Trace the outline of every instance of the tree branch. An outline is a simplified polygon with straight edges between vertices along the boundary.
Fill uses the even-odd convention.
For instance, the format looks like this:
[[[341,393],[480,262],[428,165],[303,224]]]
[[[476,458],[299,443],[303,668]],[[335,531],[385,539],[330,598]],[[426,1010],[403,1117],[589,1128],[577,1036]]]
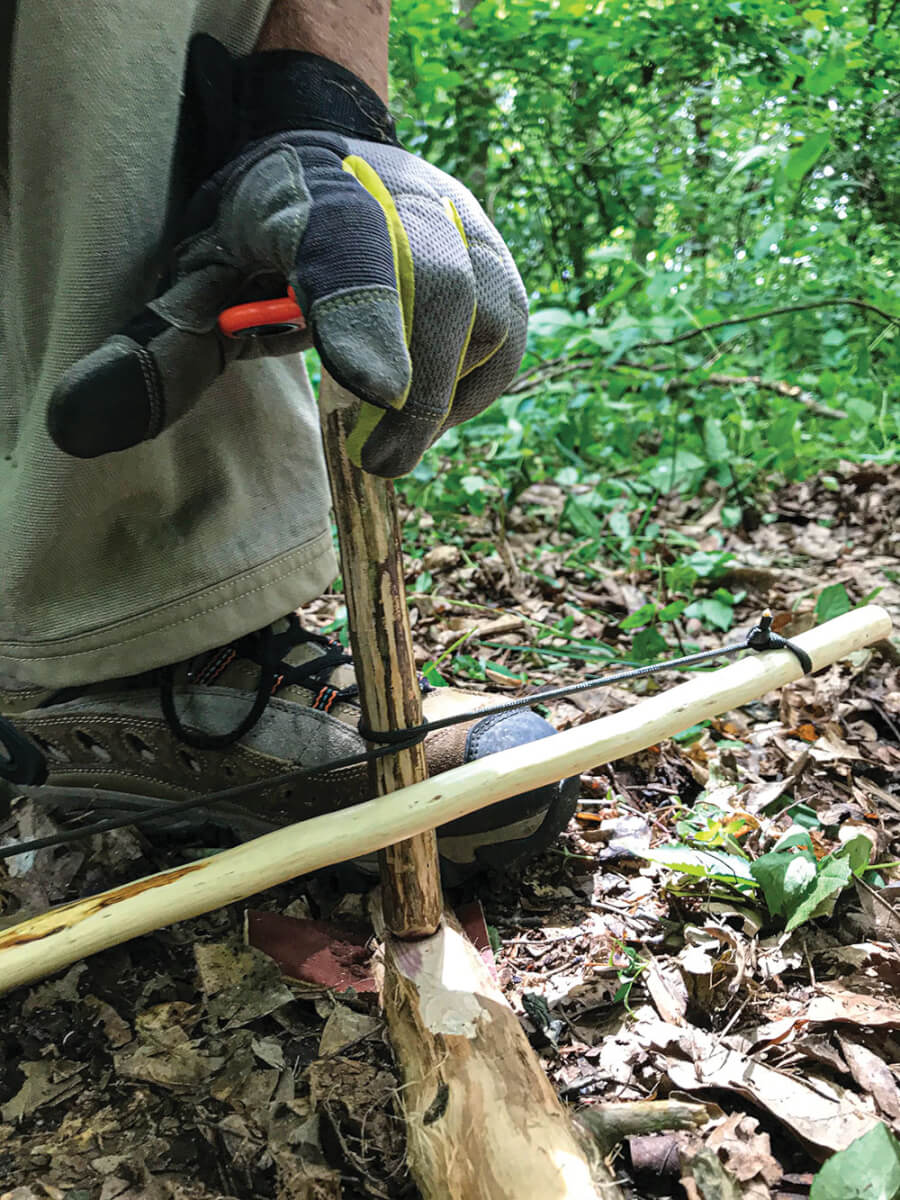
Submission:
[[[845,419],[848,415],[845,411],[828,407],[822,404],[810,393],[786,381],[766,380],[757,375],[741,376],[733,376],[714,373],[707,376],[698,378],[680,377],[667,381],[664,388],[666,392],[678,390],[699,385],[730,387],[750,384],[763,391],[768,391],[795,400],[817,415],[833,419]]]
[[[797,401],[816,415],[832,419],[845,419],[848,415],[844,410],[828,407],[817,400],[813,394],[787,381],[767,380],[757,375],[743,375],[735,376],[715,373],[702,376],[680,376],[667,380],[662,389],[667,393],[692,387],[715,386],[726,388],[751,384],[761,391],[768,391]],[[507,394],[534,394],[543,384],[572,372],[596,368],[596,359],[586,358],[567,360],[560,358],[548,362],[515,382],[508,390]],[[664,364],[647,364],[623,360],[606,370],[635,370],[654,374],[675,369]]]
[[[891,324],[900,324],[900,315],[893,315],[867,302],[852,298],[835,298],[800,304],[784,306],[759,313],[728,318],[689,330],[670,339],[649,341],[637,343],[633,349],[645,349],[675,345],[715,329],[737,324],[742,324],[788,313],[845,305],[851,306],[875,313]]]
[[[891,324],[900,325],[900,314],[893,315],[867,302],[852,298],[835,298],[800,304],[784,306],[759,313],[725,319],[684,332],[671,339],[635,343],[634,350],[673,346],[716,329],[794,312],[846,305],[875,313]],[[540,385],[569,372],[598,367],[596,358],[567,359],[564,355],[539,364],[525,372],[508,388],[507,394],[531,393]],[[811,395],[792,385],[781,381],[765,381],[757,376],[736,377],[712,375],[690,379],[690,383],[702,384],[725,380],[720,386],[731,386],[737,383],[752,383],[760,388],[797,399],[819,415],[843,419],[847,413],[820,405]],[[628,369],[656,373],[675,370],[676,366],[662,363],[652,364],[621,360],[604,370]],[[672,388],[676,381],[669,381],[666,388]]]

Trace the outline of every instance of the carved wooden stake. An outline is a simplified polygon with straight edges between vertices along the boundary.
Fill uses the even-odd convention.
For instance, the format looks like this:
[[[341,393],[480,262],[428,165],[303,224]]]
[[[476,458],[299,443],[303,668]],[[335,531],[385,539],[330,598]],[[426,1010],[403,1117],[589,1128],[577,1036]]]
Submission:
[[[596,1182],[601,1181],[611,1200],[619,1194],[605,1165],[588,1150],[552,1088],[516,1017],[450,913],[443,922],[439,869],[434,830],[387,847],[381,852],[382,908],[386,928],[382,999],[404,1085],[400,1094],[406,1120],[409,1167],[425,1200],[597,1200]],[[405,594],[401,541],[393,485],[355,469],[346,456],[346,441],[355,417],[356,402],[324,373],[319,396],[353,650],[365,723],[373,729],[402,729],[423,721]],[[381,797],[427,777],[422,744],[374,762],[376,790]]]
[[[353,656],[356,664],[363,718],[370,729],[402,729],[422,723],[422,709],[406,603],[400,532],[392,483],[356,469],[346,455],[346,439],[359,403],[323,372],[320,393],[323,435],[339,538],[344,590],[347,603]],[[420,938],[434,934],[440,923],[443,908],[435,834],[430,830],[381,851],[382,901],[387,928],[398,938]],[[421,743],[373,762],[375,790],[381,796],[427,777],[424,749]]]

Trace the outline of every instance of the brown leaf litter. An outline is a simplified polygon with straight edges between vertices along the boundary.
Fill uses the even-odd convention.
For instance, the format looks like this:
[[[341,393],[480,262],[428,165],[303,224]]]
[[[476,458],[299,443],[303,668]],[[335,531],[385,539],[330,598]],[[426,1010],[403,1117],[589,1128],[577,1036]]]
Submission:
[[[822,1159],[879,1121],[900,1129],[900,944],[900,775],[900,652],[894,647],[873,648],[709,724],[688,741],[670,741],[586,775],[580,814],[557,847],[513,877],[489,876],[453,900],[480,896],[496,951],[498,978],[561,1096],[599,1117],[629,1101],[689,1103],[705,1124],[672,1130],[654,1124],[616,1130],[615,1169],[632,1196],[800,1197]],[[375,996],[351,985],[371,972],[355,950],[334,959],[336,989],[281,975],[272,960],[245,944],[245,906],[235,905],[112,949],[0,1001],[0,1192],[1,1200],[348,1200],[415,1196],[405,1168],[398,1079]],[[627,658],[630,642],[617,627],[624,616],[657,596],[658,570],[580,564],[558,523],[566,490],[548,482],[529,489],[500,526],[487,514],[465,523],[459,545],[431,545],[427,519],[410,545],[409,582],[429,571],[433,584],[411,601],[418,662],[441,659],[439,671],[460,684],[480,661],[481,685],[510,694],[581,677],[599,664],[561,651],[605,643]],[[787,635],[810,623],[821,587],[841,582],[854,603],[870,595],[900,616],[900,469],[843,464],[834,474],[839,486],[818,478],[781,489],[753,531],[721,530],[708,498],[661,501],[652,518],[702,549],[734,553],[722,584],[748,593],[735,612],[744,629],[769,605]],[[785,935],[752,895],[684,877],[639,857],[644,850],[679,838],[676,828],[699,798],[712,807],[751,857],[764,852],[801,817],[818,820],[811,837],[819,858],[860,832],[870,839],[884,888],[863,882],[839,896],[832,913]],[[224,840],[207,830],[190,837],[124,830],[8,861],[0,869],[0,922],[11,925],[22,916],[211,852]],[[327,874],[262,893],[247,905],[277,927],[279,914],[358,924],[368,935],[363,898]],[[633,703],[637,695],[680,678],[669,672],[659,681],[580,696],[552,706],[556,724],[569,727]],[[57,828],[52,817],[30,803],[15,801],[0,840],[40,836]],[[324,597],[304,613],[320,627],[339,617],[340,597]],[[675,635],[706,648],[723,636],[684,620]]]

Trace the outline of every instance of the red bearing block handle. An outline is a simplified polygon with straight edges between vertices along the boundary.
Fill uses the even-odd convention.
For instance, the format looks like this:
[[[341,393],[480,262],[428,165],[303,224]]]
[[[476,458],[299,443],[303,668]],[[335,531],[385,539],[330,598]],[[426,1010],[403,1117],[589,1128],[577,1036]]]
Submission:
[[[218,319],[219,328],[224,335],[231,338],[239,338],[257,336],[268,336],[305,330],[306,323],[293,289],[289,287],[286,297],[242,304],[230,307],[222,312]]]

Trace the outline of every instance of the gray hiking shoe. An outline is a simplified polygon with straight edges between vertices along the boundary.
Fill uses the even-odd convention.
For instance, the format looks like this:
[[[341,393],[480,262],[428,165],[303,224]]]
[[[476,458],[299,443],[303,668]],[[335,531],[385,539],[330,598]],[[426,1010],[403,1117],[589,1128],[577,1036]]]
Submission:
[[[221,802],[169,819],[183,823],[214,822],[250,836],[371,798],[366,765],[330,769],[328,764],[368,749],[357,729],[360,716],[353,662],[337,641],[303,629],[295,616],[175,667],[66,691],[0,689],[0,711],[40,747],[49,765],[47,783],[20,791],[55,807],[113,814],[257,783],[264,785],[245,803]],[[536,854],[552,843],[574,812],[579,781],[570,779],[498,803],[438,828],[438,844],[445,881],[452,884],[486,867],[506,868]],[[431,776],[499,750],[531,742],[554,733],[548,722],[527,708],[454,725],[428,734],[424,743]],[[424,716],[432,720],[501,703],[503,697],[423,686]],[[297,766],[321,766],[321,772],[294,781],[278,778]]]

